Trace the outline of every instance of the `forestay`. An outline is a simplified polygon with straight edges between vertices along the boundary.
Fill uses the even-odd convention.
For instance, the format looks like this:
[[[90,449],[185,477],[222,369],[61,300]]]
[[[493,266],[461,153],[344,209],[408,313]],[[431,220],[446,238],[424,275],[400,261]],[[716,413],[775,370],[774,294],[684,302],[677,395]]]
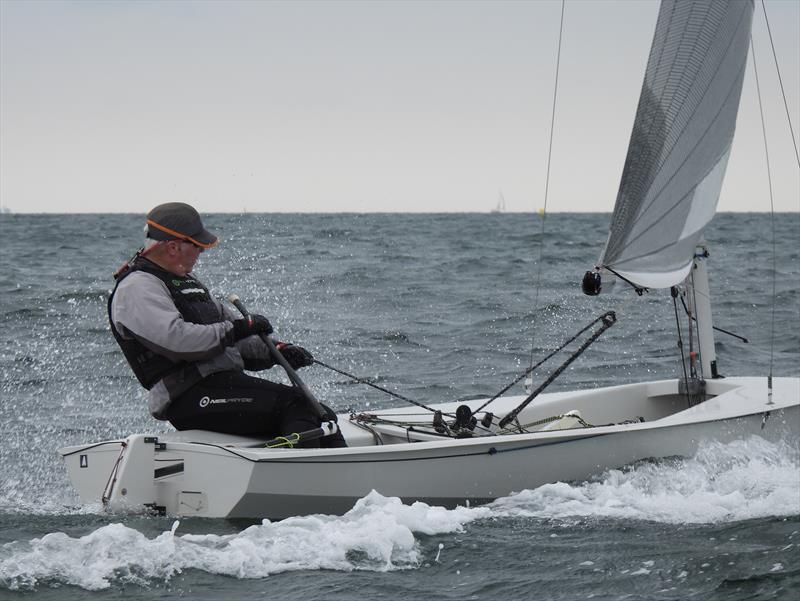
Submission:
[[[661,6],[609,234],[599,265],[612,270],[640,287],[663,288],[677,284],[687,276],[702,230],[714,216],[733,138],[747,55],[753,10],[751,0],[718,0],[689,2],[677,0],[664,0]]]

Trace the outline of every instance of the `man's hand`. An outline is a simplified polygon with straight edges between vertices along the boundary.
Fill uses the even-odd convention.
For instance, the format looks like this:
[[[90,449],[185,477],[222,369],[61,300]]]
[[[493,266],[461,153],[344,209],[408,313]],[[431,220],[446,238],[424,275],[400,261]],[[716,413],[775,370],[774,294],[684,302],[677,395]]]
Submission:
[[[297,369],[312,365],[314,361],[313,355],[307,350],[302,347],[286,343],[281,342],[276,345],[276,347],[293,369]]]
[[[257,314],[252,314],[249,319],[238,319],[233,321],[233,332],[234,340],[237,341],[252,335],[265,334],[267,335],[273,332],[273,328],[267,318]]]

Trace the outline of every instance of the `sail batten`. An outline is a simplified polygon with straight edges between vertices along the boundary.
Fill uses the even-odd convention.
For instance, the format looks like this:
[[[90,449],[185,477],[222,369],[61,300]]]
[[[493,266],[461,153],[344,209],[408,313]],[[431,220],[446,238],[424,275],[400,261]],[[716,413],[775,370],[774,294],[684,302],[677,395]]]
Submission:
[[[752,0],[711,0],[697,1],[663,0],[660,10],[608,238],[599,264],[614,271],[632,274],[631,282],[644,287],[666,287],[676,284],[684,277],[704,228],[714,215],[732,142],[745,68],[753,9]]]

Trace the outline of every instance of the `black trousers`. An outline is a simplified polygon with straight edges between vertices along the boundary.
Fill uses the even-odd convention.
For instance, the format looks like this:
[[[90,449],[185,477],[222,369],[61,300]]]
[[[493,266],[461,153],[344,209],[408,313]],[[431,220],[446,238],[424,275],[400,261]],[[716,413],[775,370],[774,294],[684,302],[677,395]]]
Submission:
[[[166,414],[167,418],[177,430],[200,429],[231,434],[258,436],[266,439],[316,428],[322,423],[308,405],[306,399],[298,388],[268,381],[235,371],[227,371],[209,375],[171,403]],[[297,446],[330,448],[347,446],[340,432],[318,440],[308,441]],[[332,420],[336,415],[329,409]]]

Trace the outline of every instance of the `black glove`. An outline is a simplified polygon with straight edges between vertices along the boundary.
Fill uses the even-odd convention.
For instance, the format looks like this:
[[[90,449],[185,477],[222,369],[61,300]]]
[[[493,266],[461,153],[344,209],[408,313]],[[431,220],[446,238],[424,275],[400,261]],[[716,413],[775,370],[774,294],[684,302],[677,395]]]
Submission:
[[[307,350],[302,347],[290,344],[291,343],[279,343],[275,346],[293,369],[297,369],[312,365],[314,361],[313,355]]]
[[[254,314],[250,316],[250,320],[246,319],[238,319],[233,321],[233,336],[235,341],[238,341],[249,336],[259,334],[269,334],[274,331],[268,319],[260,315]]]

